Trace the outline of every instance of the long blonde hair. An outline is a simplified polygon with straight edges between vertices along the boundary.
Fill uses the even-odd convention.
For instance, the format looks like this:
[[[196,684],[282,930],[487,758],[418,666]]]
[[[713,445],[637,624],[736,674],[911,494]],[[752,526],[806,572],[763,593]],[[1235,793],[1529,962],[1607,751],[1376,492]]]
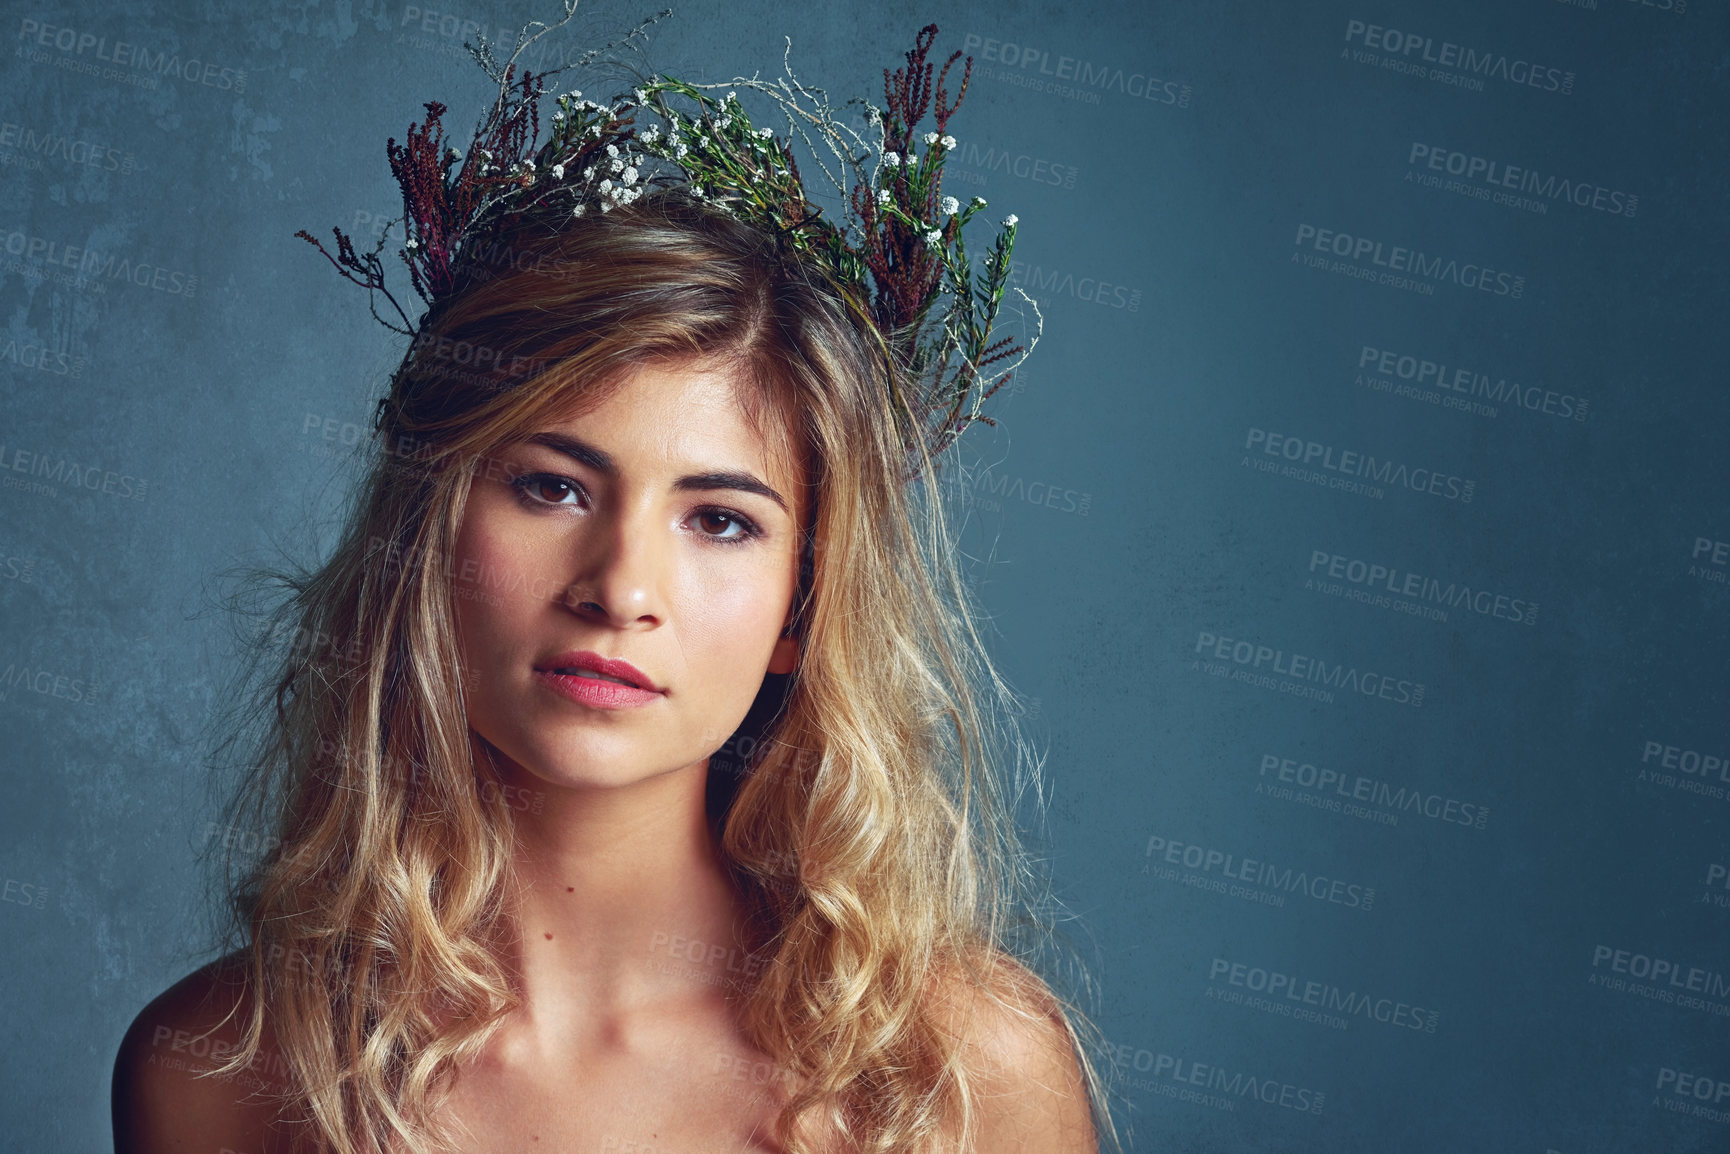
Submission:
[[[476,1055],[518,999],[500,959],[510,934],[512,800],[469,743],[451,598],[476,593],[448,570],[474,464],[552,417],[616,386],[634,365],[699,358],[738,366],[751,421],[805,456],[814,484],[794,621],[802,656],[735,774],[711,761],[711,815],[766,965],[738,1002],[745,1031],[797,1086],[778,1119],[782,1142],[805,1154],[804,1123],[815,1115],[858,1151],[936,1151],[974,1134],[973,1089],[954,1034],[940,1026],[932,975],[963,977],[1023,1016],[1057,1021],[1081,1061],[1096,1130],[1116,1146],[1086,1014],[1033,972],[1050,936],[1039,881],[1017,839],[1016,797],[1037,792],[1039,767],[1016,723],[1021,704],[995,671],[979,635],[930,462],[911,486],[886,385],[896,366],[861,311],[758,231],[671,191],[549,233],[517,235],[471,266],[468,281],[432,313],[382,407],[369,469],[333,556],[313,574],[296,576],[271,620],[256,711],[240,747],[250,772],[240,810],[274,826],[277,848],[236,881],[231,901],[254,992],[230,1071],[243,1069],[273,1035],[302,1123],[317,1147],[349,1154],[434,1149],[448,1137],[429,1120],[457,1064]]]

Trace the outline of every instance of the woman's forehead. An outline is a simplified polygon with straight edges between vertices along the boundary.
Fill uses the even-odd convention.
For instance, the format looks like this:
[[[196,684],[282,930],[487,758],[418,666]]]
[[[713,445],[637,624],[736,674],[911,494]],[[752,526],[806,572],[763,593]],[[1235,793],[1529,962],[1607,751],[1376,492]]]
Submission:
[[[718,452],[760,463],[784,491],[801,489],[807,476],[799,419],[787,390],[738,360],[687,358],[644,362],[579,391],[579,396],[547,413],[528,433],[628,425],[649,433],[673,455],[706,460]]]

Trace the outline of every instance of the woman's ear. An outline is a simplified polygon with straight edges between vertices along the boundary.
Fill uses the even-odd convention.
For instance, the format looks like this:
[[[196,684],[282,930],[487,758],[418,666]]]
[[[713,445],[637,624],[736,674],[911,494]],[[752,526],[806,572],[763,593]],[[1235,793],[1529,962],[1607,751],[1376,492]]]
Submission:
[[[783,675],[793,672],[797,664],[799,652],[797,638],[789,635],[783,635],[775,644],[768,666],[768,672]]]

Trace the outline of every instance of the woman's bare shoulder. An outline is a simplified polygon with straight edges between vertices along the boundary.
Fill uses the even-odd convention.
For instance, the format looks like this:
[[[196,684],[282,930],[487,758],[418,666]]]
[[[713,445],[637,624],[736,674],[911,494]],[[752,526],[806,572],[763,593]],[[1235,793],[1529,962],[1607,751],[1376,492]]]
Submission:
[[[963,1062],[979,1087],[978,1110],[979,1129],[970,1147],[976,1151],[1039,1151],[1043,1154],[1097,1154],[1090,1101],[1073,1040],[1058,1001],[1044,981],[1024,965],[1001,951],[984,952],[972,968],[953,963],[933,970],[934,1019],[958,1042]]]
[[[231,954],[189,974],[151,1001],[134,1019],[119,1047],[113,1074],[111,1102],[116,1154],[155,1154],[159,1151],[212,1150],[260,1151],[271,1147],[272,1122],[279,1108],[268,1097],[281,1088],[280,1070],[272,1070],[273,1046],[237,1075],[199,1077],[227,1061],[239,1049],[253,997],[242,956]]]

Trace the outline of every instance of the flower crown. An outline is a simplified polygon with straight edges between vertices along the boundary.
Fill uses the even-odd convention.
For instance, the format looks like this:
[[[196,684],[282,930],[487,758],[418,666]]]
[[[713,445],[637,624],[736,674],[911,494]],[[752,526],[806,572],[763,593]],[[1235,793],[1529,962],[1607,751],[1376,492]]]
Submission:
[[[1009,277],[1017,217],[1007,215],[976,273],[967,256],[962,229],[987,202],[976,196],[965,205],[940,191],[944,165],[956,142],[946,127],[968,90],[973,58],[968,57],[952,101],[946,84],[959,50],[936,72],[927,58],[938,27],[922,28],[903,68],[884,70],[885,108],[858,98],[871,140],[837,117],[823,90],[806,87],[786,65],[781,79],[737,78],[728,84],[692,84],[662,75],[605,104],[571,90],[555,96],[548,137],[541,141],[541,108],[547,78],[630,42],[671,11],[662,11],[620,40],[547,72],[516,71],[524,49],[574,17],[578,0],[564,0],[564,19],[550,26],[533,21],[520,33],[510,58],[501,66],[485,38],[465,46],[500,89],[465,154],[445,143],[442,103],[427,102],[425,122],[411,125],[403,145],[390,138],[386,155],[403,195],[405,238],[398,252],[427,311],[414,323],[385,285],[383,253],[393,219],[372,252],[360,253],[339,228],[334,256],[306,230],[299,231],[348,279],[367,288],[374,318],[412,338],[463,275],[465,255],[487,249],[487,237],[532,219],[553,224],[631,203],[650,188],[673,187],[774,235],[817,269],[880,334],[892,360],[887,388],[912,475],[920,468],[919,441],[934,461],[973,421],[996,424],[980,411],[1036,344],[1044,322],[1034,301],[1016,289],[1034,312],[1035,328],[1026,346],[993,334]],[[804,142],[840,200],[841,221],[831,220],[807,194],[792,150],[795,137]],[[766,96],[786,121],[786,135],[753,124],[736,93],[740,87]],[[381,294],[400,322],[379,313]],[[928,110],[936,127],[917,131]]]

